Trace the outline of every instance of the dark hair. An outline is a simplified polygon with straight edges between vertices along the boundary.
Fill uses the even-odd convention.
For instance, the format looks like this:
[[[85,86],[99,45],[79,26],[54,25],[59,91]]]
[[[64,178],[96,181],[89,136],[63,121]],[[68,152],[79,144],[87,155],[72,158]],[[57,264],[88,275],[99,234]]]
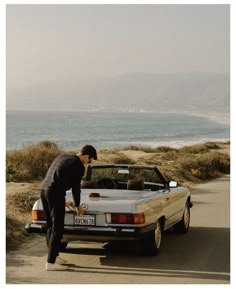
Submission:
[[[82,147],[81,152],[82,155],[89,155],[89,157],[95,159],[93,160],[97,160],[97,153],[95,148],[91,145],[86,145]]]

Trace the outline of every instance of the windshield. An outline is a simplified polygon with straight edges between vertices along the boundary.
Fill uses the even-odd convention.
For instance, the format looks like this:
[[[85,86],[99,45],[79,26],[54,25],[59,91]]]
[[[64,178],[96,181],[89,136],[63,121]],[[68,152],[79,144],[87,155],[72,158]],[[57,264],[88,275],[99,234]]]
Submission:
[[[159,176],[154,169],[139,169],[135,168],[125,169],[116,167],[108,168],[99,168],[93,167],[92,170],[91,179],[96,180],[98,180],[104,178],[110,178],[126,182],[130,179],[143,179],[145,183],[146,182],[162,183],[162,182]]]
[[[82,187],[85,188],[91,188],[91,186],[94,188],[110,189],[131,190],[148,190],[155,191],[161,189],[165,186],[165,181],[158,171],[153,168],[134,166],[127,167],[121,166],[122,167],[116,166],[95,166],[90,168],[87,177],[86,181],[83,182]]]

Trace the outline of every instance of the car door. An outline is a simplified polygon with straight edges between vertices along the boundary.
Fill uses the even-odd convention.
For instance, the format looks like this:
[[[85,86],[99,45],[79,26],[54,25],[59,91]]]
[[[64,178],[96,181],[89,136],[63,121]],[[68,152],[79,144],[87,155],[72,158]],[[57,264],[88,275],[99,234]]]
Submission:
[[[177,187],[169,187],[169,188],[165,193],[164,191],[163,197],[166,203],[166,207],[165,216],[166,217],[165,226],[166,228],[170,227],[179,221],[182,217],[186,201],[186,195],[184,191],[179,187],[175,186]]]
[[[166,228],[170,227],[181,219],[183,212],[183,205],[185,201],[182,199],[186,196],[185,195],[178,186],[176,182],[171,182],[169,183],[157,168],[155,170],[160,182],[164,184],[165,188],[163,188],[162,193],[162,205],[165,217],[165,228]]]

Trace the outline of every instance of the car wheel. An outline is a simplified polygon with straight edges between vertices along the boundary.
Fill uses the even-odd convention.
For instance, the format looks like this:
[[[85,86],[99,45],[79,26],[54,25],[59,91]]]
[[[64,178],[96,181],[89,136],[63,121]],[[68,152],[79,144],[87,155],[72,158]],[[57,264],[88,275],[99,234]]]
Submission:
[[[188,231],[190,223],[190,208],[188,202],[187,202],[185,206],[184,212],[182,217],[181,222],[180,220],[177,224],[176,223],[173,227],[175,233],[182,234],[186,233]]]
[[[162,239],[162,230],[161,225],[159,219],[157,222],[156,229],[150,233],[150,235],[141,241],[141,248],[144,254],[147,255],[151,256],[158,255],[160,252],[161,243]]]

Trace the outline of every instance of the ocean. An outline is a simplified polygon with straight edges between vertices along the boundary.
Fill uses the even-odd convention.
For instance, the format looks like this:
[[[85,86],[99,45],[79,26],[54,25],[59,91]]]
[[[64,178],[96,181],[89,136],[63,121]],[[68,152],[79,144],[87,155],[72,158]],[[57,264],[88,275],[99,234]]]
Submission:
[[[138,145],[155,147],[164,145],[177,148],[182,146],[209,141],[228,141],[230,138],[230,124],[223,119],[172,113],[152,113],[118,112],[95,112],[55,111],[51,112],[47,111],[7,111],[6,116],[6,150],[19,149],[26,145],[38,143],[43,140],[49,140],[55,142],[61,149],[68,150],[78,150],[85,144],[92,144],[98,149],[107,149],[129,145]]]

